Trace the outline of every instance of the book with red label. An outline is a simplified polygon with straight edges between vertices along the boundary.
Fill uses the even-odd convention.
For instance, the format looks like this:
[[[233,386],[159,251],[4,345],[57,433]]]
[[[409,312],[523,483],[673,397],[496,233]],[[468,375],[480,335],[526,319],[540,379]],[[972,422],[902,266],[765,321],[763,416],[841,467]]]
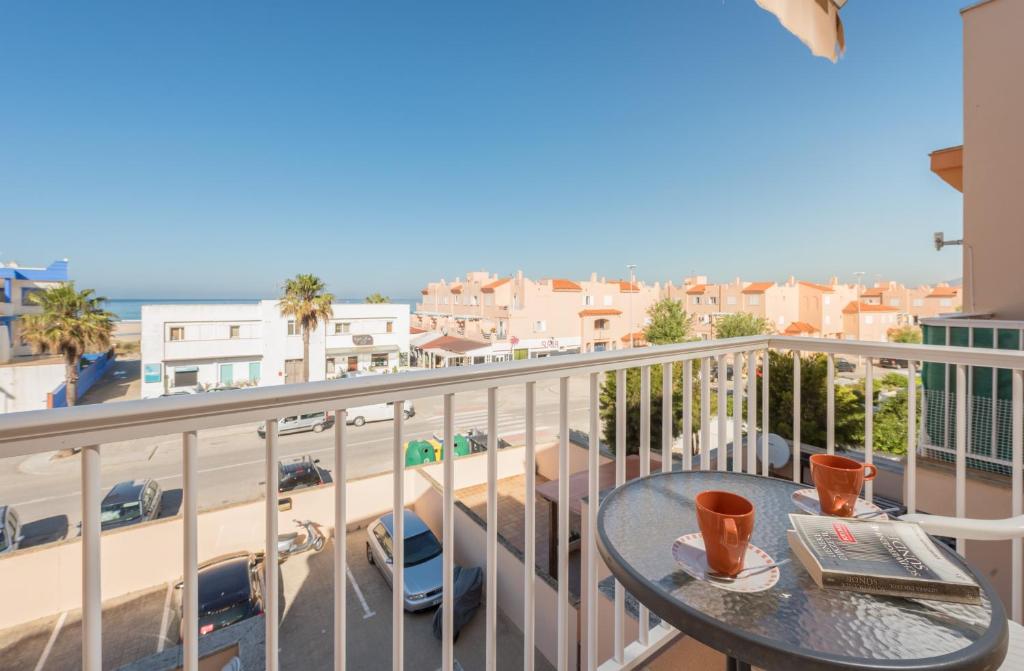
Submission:
[[[788,541],[792,551],[820,587],[854,591],[874,594],[975,604],[981,604],[980,587],[969,574],[947,558],[930,537],[916,524],[894,520],[862,520],[821,516],[791,514],[790,519],[794,528],[788,531]]]

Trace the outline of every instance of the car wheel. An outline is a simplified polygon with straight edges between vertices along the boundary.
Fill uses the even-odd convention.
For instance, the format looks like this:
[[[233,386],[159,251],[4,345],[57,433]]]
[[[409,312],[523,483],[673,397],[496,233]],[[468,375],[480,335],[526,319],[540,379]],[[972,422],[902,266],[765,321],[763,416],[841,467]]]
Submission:
[[[361,427],[365,424],[365,420],[362,416],[358,416],[353,419],[352,424],[357,427]]]
[[[372,551],[368,542],[366,545],[366,554],[367,560],[370,565],[374,565],[375,563]]]
[[[314,433],[321,433],[324,429],[324,425],[322,424],[315,424],[312,429]]]

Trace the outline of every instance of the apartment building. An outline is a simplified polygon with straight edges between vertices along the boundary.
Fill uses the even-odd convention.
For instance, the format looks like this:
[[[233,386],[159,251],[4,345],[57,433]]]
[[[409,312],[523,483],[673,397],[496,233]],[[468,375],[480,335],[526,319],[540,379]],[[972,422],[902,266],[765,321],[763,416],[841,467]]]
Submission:
[[[647,311],[659,298],[661,290],[659,284],[649,285],[639,281],[599,278],[595,272],[586,281],[561,278],[529,279],[520,271],[513,276],[503,277],[475,270],[450,282],[445,279],[429,283],[421,292],[421,299],[412,318],[412,326],[446,335],[480,341],[480,346],[473,354],[487,360],[520,359],[564,353],[602,351],[630,346],[632,333],[634,344],[639,344],[638,333],[643,331],[648,319]]]
[[[179,391],[244,386],[269,386],[303,381],[303,347],[301,333],[294,320],[281,316],[276,299],[247,304],[144,305],[142,309],[142,398],[149,398]],[[410,330],[409,325],[409,306],[402,304],[334,304],[333,318],[310,333],[309,381],[331,379],[353,372],[390,372],[408,363]]]
[[[31,303],[30,298],[32,294],[68,281],[68,259],[54,261],[45,268],[35,267],[23,267],[14,262],[0,263],[0,321],[0,363],[9,362],[16,357],[28,356],[32,354],[32,348],[20,338],[18,323],[20,316],[39,312],[40,308]]]
[[[916,325],[923,318],[930,318],[954,312],[959,309],[960,288],[946,283],[940,283],[934,286],[924,285],[916,287],[907,287],[897,282],[896,281],[878,282],[873,286],[864,288],[859,296],[864,303],[875,305],[883,305],[896,308],[900,312],[901,323]]]

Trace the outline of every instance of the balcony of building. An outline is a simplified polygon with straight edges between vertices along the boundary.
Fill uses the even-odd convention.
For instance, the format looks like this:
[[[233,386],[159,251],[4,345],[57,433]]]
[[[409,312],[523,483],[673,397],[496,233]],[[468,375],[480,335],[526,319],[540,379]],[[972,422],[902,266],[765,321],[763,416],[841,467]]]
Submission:
[[[0,649],[13,668],[34,668],[43,650],[60,667],[204,670],[238,656],[244,668],[377,669],[497,668],[552,669],[715,668],[727,659],[702,633],[674,629],[618,585],[596,550],[596,501],[636,477],[659,471],[726,471],[807,483],[807,453],[842,451],[882,471],[866,495],[899,507],[899,513],[930,513],[957,518],[1006,518],[1024,514],[1022,427],[1024,420],[1024,353],[944,344],[908,345],[776,336],[759,336],[566,356],[28,413],[0,416],[0,457],[33,461],[62,449],[67,469],[80,469],[81,535],[64,541],[0,554],[0,588],[8,605],[0,614]],[[261,614],[212,633],[199,635],[200,563],[225,553],[254,552],[266,566],[279,564],[278,537],[295,519],[317,520],[328,539],[325,551],[290,557],[264,577]],[[410,569],[396,572],[392,590],[365,559],[366,526],[383,513],[413,510],[440,539],[444,561],[439,643],[431,635],[431,616],[405,614],[402,597]],[[394,418],[376,430],[389,434],[389,470],[352,478],[365,456],[366,442],[345,421],[332,422],[308,449],[333,465],[325,485],[292,492],[277,492],[278,462],[293,450],[277,430],[279,419],[325,412],[344,421],[345,409],[390,403]],[[176,513],[125,529],[101,532],[102,467],[151,457],[158,450],[180,453],[180,499]],[[873,389],[881,360],[906,361],[904,451],[884,452],[877,446],[875,394],[860,398],[863,428],[859,444],[838,443],[835,360],[861,359],[865,389]],[[1024,570],[1020,526],[981,541],[966,521],[952,545],[998,592],[993,618],[1024,619]],[[200,455],[220,447],[226,427],[261,424],[267,429],[248,455],[266,470],[262,484],[246,502],[201,506],[201,482],[222,465],[200,468]],[[986,468],[969,447],[966,413],[975,406],[966,383],[982,367],[1010,380],[1005,412],[998,416],[999,437],[1006,429],[1007,450],[994,453],[1003,470]],[[622,392],[629,369],[640,370],[640,418],[659,402],[663,424],[639,421],[639,453],[627,456],[625,430],[602,446],[602,385],[612,376]],[[403,401],[423,402],[440,399],[439,415],[419,418],[437,435],[441,460],[408,467],[405,452],[409,414]],[[957,385],[942,392],[952,429],[946,453],[933,450],[931,389],[912,383],[933,366],[948,367]],[[453,582],[455,565],[483,569],[481,609],[455,640]],[[810,394],[801,370],[825,366],[825,405],[804,406],[800,389]],[[484,448],[455,458],[456,433],[483,428]],[[683,370],[677,387],[651,388],[654,370]],[[882,645],[862,652],[879,668],[899,667]],[[485,400],[478,411],[462,412],[459,400],[469,393]],[[618,396],[612,418],[626,427],[625,396]],[[747,650],[730,649],[740,663],[759,663]],[[392,566],[404,566],[403,548],[396,544]],[[538,410],[537,396],[544,393],[556,402]],[[772,385],[788,385],[792,392],[776,394]],[[811,430],[824,444],[807,444]],[[782,436],[765,441],[765,428]],[[732,367],[732,377],[712,374]]]

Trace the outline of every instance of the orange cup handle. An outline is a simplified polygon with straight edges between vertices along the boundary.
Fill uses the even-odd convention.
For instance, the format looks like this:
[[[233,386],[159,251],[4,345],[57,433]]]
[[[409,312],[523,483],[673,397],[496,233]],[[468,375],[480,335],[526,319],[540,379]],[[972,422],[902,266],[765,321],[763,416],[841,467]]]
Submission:
[[[739,544],[739,537],[738,528],[735,520],[727,517],[724,521],[725,539],[725,544],[728,546],[735,546]]]
[[[865,480],[868,481],[872,480],[876,477],[877,473],[877,467],[872,464],[865,464]]]

